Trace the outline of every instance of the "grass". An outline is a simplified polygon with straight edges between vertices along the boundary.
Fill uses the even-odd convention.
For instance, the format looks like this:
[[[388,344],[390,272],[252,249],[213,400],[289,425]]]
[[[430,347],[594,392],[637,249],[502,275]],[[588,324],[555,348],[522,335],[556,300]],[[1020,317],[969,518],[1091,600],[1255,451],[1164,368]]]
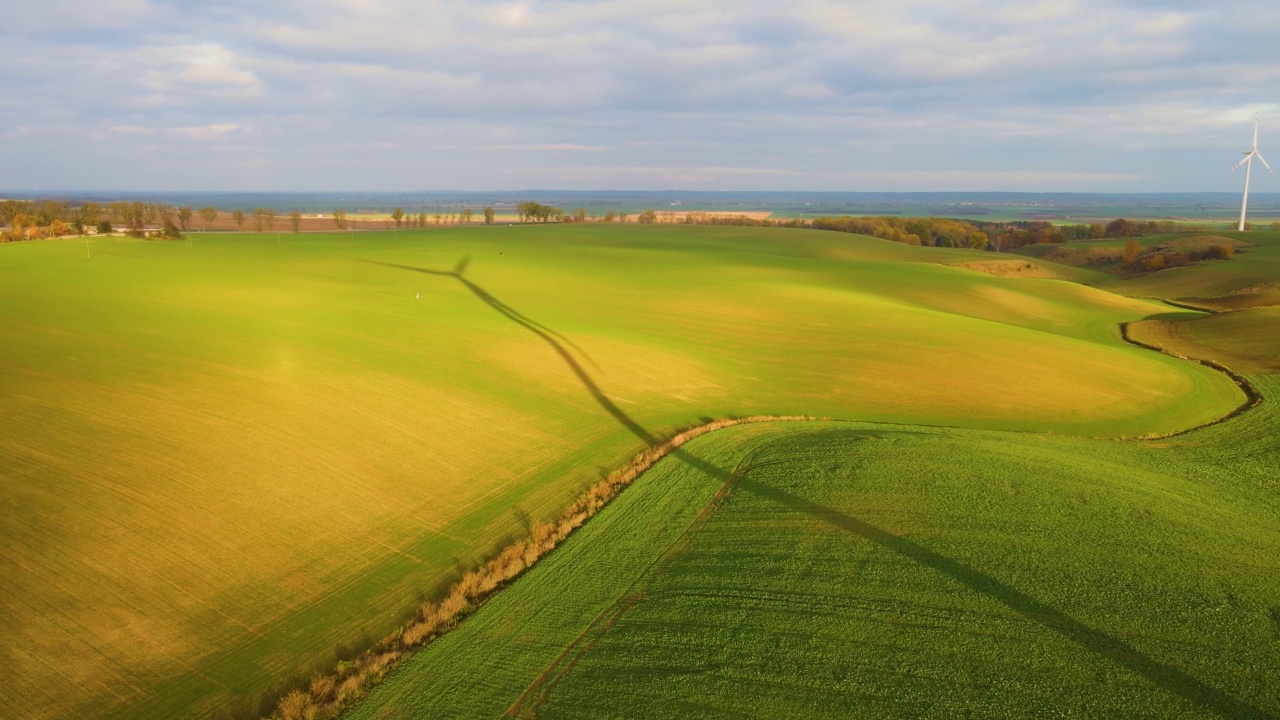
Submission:
[[[1263,306],[1209,315],[1181,314],[1171,319],[1149,319],[1130,325],[1130,334],[1135,340],[1170,350],[1183,356],[1209,359],[1245,374],[1271,373],[1280,375],[1280,306]]]
[[[1273,649],[1280,632],[1280,578],[1271,570],[1280,551],[1279,457],[1274,449],[1275,415],[1268,410],[1184,437],[1175,447],[970,430],[840,423],[738,427],[696,439],[686,451],[719,470],[709,472],[674,456],[663,461],[551,556],[462,625],[410,660],[349,717],[772,717],[1270,717],[1280,711],[1280,657]],[[1223,451],[1227,439],[1245,440],[1254,452]],[[1273,376],[1264,386],[1273,398],[1280,384]]]
[[[22,718],[244,716],[269,708],[278,692],[392,630],[418,605],[537,519],[552,517],[583,488],[667,431],[713,417],[767,413],[1104,436],[1177,430],[1219,417],[1242,401],[1237,387],[1207,368],[1123,344],[1115,327],[1168,309],[1064,281],[1001,278],[948,265],[986,258],[970,251],[913,248],[847,235],[800,230],[585,225],[402,231],[395,234],[197,235],[192,244],[103,240],[55,241],[0,246],[0,397],[6,409],[0,441],[0,475],[5,481],[0,529],[0,628],[8,677],[0,697],[6,712]],[[467,255],[466,283],[448,273]]]

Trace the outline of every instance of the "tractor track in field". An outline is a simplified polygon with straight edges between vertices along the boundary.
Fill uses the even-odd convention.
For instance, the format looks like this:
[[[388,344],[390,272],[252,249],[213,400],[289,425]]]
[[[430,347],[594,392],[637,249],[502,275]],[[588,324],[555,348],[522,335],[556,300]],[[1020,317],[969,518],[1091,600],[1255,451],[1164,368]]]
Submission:
[[[698,515],[664,551],[638,575],[623,595],[597,615],[592,621],[530,684],[505,713],[505,717],[532,720],[559,683],[570,674],[576,665],[617,623],[624,615],[644,598],[647,586],[655,579],[664,574],[674,561],[687,550],[696,536],[732,492],[735,484],[750,468],[754,453],[747,453],[729,474]]]

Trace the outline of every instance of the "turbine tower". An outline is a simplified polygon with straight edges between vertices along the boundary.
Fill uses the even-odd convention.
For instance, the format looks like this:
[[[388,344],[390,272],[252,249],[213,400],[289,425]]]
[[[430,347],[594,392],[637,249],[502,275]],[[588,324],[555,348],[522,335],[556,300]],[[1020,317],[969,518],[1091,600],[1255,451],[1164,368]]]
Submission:
[[[1245,183],[1238,231],[1245,231],[1246,216],[1249,186],[1251,171],[1251,164],[1254,157],[1261,161],[1268,171],[1274,174],[1272,169],[1258,150],[1258,120],[1255,118],[1255,128],[1252,146],[1250,150],[1244,152],[1245,157],[1233,167],[1233,171],[1237,169],[1243,164],[1246,168]]]

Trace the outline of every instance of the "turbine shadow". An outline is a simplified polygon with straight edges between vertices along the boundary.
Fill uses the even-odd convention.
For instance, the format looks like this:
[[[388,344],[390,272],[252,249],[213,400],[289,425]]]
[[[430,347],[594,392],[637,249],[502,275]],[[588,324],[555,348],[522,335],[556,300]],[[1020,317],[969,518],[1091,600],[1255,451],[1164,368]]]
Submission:
[[[957,581],[971,590],[996,600],[1024,618],[1054,632],[1090,652],[1108,659],[1130,670],[1163,689],[1224,718],[1260,720],[1272,720],[1272,715],[1214,688],[1178,669],[1152,659],[1124,641],[1088,626],[979,570],[859,519],[777,488],[751,479],[749,469],[737,480],[737,487],[790,509],[807,514],[843,531],[856,535]]]
[[[561,334],[530,318],[506,304],[463,275],[469,263],[469,257],[464,257],[452,271],[443,271],[376,261],[361,260],[361,262],[431,275],[455,279],[480,300],[508,319],[539,337],[559,356],[597,404],[617,422],[649,447],[657,446],[664,440],[641,425],[608,397],[570,350],[587,357],[584,352]],[[688,453],[681,448],[676,448],[670,453],[714,478],[722,480],[729,478],[729,472]]]
[[[1050,630],[1091,652],[1129,669],[1156,685],[1226,719],[1275,720],[1271,716],[1248,704],[1222,692],[1179,670],[1151,659],[1123,641],[1087,626],[980,571],[861,520],[779,489],[750,479],[751,462],[743,463],[745,470],[736,475],[677,447],[670,454],[721,482],[733,481],[736,486],[789,508],[812,515],[844,531],[855,534],[924,566],[949,576],[972,590],[997,600],[1021,616]],[[451,272],[376,261],[360,261],[396,269],[455,279],[480,300],[506,318],[538,336],[553,349],[600,407],[622,426],[650,447],[663,442],[619,407],[607,396],[569,349],[585,354],[560,334],[515,310],[464,276],[470,258],[465,256]]]

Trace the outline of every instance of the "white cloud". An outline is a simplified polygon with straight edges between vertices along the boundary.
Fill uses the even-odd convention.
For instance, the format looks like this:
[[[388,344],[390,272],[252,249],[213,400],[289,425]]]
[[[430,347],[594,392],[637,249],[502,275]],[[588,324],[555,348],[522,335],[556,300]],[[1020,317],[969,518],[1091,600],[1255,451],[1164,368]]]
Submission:
[[[142,0],[52,0],[21,5],[0,33],[10,55],[0,79],[0,134],[87,144],[107,162],[107,149],[146,155],[152,169],[189,178],[190,159],[171,152],[178,143],[217,141],[219,151],[199,158],[220,170],[195,174],[233,188],[274,167],[278,183],[342,188],[365,177],[392,187],[492,185],[540,174],[621,188],[630,182],[789,183],[836,189],[877,174],[887,182],[1011,183],[1058,182],[1065,187],[1130,187],[1136,182],[1196,190],[1220,181],[1195,169],[1220,148],[1233,148],[1255,112],[1280,113],[1268,99],[1280,96],[1280,71],[1267,40],[1280,26],[1280,11],[1265,4],[1153,3],[1136,0],[1045,0],[1015,4],[985,0],[941,4],[930,0],[794,0],[785,4],[760,0],[549,2],[361,0],[284,0],[266,5],[185,5],[177,10]],[[0,146],[0,186],[19,184],[41,168],[32,142]],[[382,146],[396,151],[370,154],[383,171],[362,176],[350,170],[351,158]],[[929,177],[902,174],[905,167],[926,169]],[[1144,181],[1127,171],[1142,162]],[[587,152],[600,167],[580,167]],[[18,177],[8,168],[36,168]]]
[[[258,98],[264,95],[264,84],[253,72],[245,68],[236,53],[220,44],[203,43],[196,45],[182,45],[153,49],[149,54],[151,67],[142,74],[140,85],[149,91],[138,98],[143,105],[159,105],[208,97],[221,100]]]
[[[190,140],[201,141],[208,141],[218,139],[242,131],[246,128],[237,123],[227,122],[225,123],[217,123],[195,127],[181,127],[169,128],[164,131],[169,134]]]

